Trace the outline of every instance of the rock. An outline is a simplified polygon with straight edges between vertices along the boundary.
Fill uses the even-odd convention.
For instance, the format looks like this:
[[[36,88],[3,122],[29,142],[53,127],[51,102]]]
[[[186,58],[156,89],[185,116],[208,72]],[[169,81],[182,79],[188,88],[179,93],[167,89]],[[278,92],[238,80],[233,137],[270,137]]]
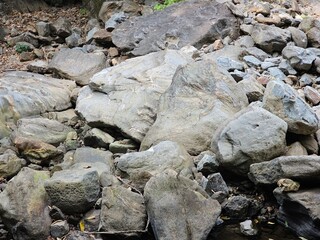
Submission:
[[[47,37],[49,36],[51,32],[50,31],[50,25],[49,23],[40,21],[41,22],[37,22],[35,26],[38,34],[40,36]]]
[[[43,74],[51,72],[49,70],[48,63],[46,61],[40,60],[36,60],[32,62],[27,65],[28,72],[29,71],[31,72]]]
[[[160,96],[170,85],[174,74],[178,66],[183,65],[190,61],[193,61],[191,57],[195,48],[185,48],[179,51],[170,50],[153,53],[140,57],[127,60],[116,66],[108,68],[95,75],[90,82],[90,88],[83,88],[80,93],[77,102],[76,111],[85,118],[89,125],[93,127],[102,127],[115,128],[126,135],[139,142],[143,139],[146,133],[155,120]]]
[[[305,238],[314,240],[319,239],[320,235],[320,226],[319,221],[320,217],[319,210],[319,206],[317,203],[320,196],[320,189],[316,188],[307,190],[301,190],[297,192],[290,192],[286,193],[282,192],[280,188],[276,188],[274,191],[274,195],[280,205],[279,211],[277,217],[280,222],[292,230],[298,235]]]
[[[76,88],[74,82],[52,78],[37,74],[24,72],[8,72],[6,73],[0,74],[0,86],[2,89],[3,94],[0,95],[0,110],[4,119],[10,120],[11,119],[17,120],[22,117],[32,116],[51,111],[60,111],[71,107],[71,103],[70,98],[72,89]]]
[[[49,166],[50,163],[59,162],[63,157],[63,152],[52,145],[41,141],[29,138],[19,137],[15,137],[13,141],[13,143],[18,150],[21,155],[31,162],[42,166]]]
[[[295,69],[299,71],[307,71],[311,68],[312,64],[316,57],[316,55],[311,51],[310,50],[294,46],[286,46],[282,51],[282,55],[284,58],[289,60],[291,66]]]
[[[13,178],[8,183],[4,191],[0,193],[0,216],[3,222],[10,231],[13,236],[13,239],[22,240],[42,239],[46,239],[49,235],[51,220],[49,213],[49,200],[44,188],[44,181],[49,178],[49,172],[43,171],[36,171],[29,168],[23,168],[18,175]]]
[[[256,227],[255,229],[251,220],[246,220],[240,223],[240,232],[246,236],[254,236],[258,234],[258,230]]]
[[[240,196],[233,196],[228,199],[226,204],[223,209],[223,210],[227,216],[233,219],[237,219],[242,220],[240,219],[245,219],[247,216],[251,201],[247,197],[238,195]]]
[[[257,68],[262,65],[261,64],[262,62],[258,59],[255,57],[251,55],[246,55],[248,56],[244,56],[243,59],[245,62],[249,67],[253,67]]]
[[[127,153],[129,149],[130,150],[137,150],[138,148],[138,147],[137,143],[130,139],[122,139],[124,140],[115,141],[111,143],[110,142],[109,149],[112,153]]]
[[[0,28],[0,42],[6,41],[5,40],[5,38],[8,33],[7,32],[5,28],[1,27]]]
[[[278,67],[270,67],[269,69],[268,67],[268,72],[272,79],[275,80],[281,81],[285,81],[287,77],[286,76]]]
[[[74,231],[70,231],[69,234],[66,235],[65,240],[94,240],[98,239],[96,238],[91,234],[79,231],[73,230]]]
[[[213,198],[217,192],[221,192],[223,196],[224,200],[229,195],[229,191],[228,187],[226,183],[222,177],[220,173],[212,173],[214,174],[210,174],[207,178],[208,181],[203,185],[202,186],[209,195]]]
[[[72,31],[71,32],[72,25],[70,21],[69,20],[62,17],[60,17],[51,25],[51,29],[52,33],[62,38],[66,38],[71,35]]]
[[[286,139],[287,124],[281,119],[267,111],[259,107],[254,107],[252,106],[242,111],[235,116],[234,119],[224,123],[216,133],[212,140],[212,150],[217,154],[217,158],[221,166],[228,170],[241,175],[246,175],[249,171],[250,164],[272,159],[284,153],[286,146]]]
[[[100,228],[105,231],[125,231],[144,230],[146,225],[146,220],[147,216],[143,196],[121,186],[117,186],[113,187],[108,187],[103,189],[102,194],[102,205],[101,209],[100,222]]]
[[[308,44],[308,39],[306,34],[301,30],[297,28],[293,27],[288,27],[287,30],[289,30],[291,34],[292,38],[295,43],[297,47],[306,48]]]
[[[214,153],[208,151],[201,153],[197,158],[199,159],[197,165],[197,170],[203,174],[206,175],[217,172],[217,171],[219,167],[219,163],[216,158],[216,156]]]
[[[86,169],[80,170],[66,170],[55,172],[51,178],[45,182],[45,189],[48,194],[53,205],[57,206],[59,208],[65,213],[70,214],[79,213],[83,213],[90,209],[95,203],[98,198],[100,192],[99,179],[98,174],[96,170]]]
[[[221,56],[222,57],[218,57],[216,61],[217,61],[218,66],[219,66],[225,69],[230,72],[230,71],[239,70],[243,70],[244,66],[243,63],[240,62],[227,57]]]
[[[110,32],[114,30],[119,24],[125,21],[127,17],[125,13],[123,12],[119,12],[114,14],[105,22],[105,29]]]
[[[39,42],[38,38],[34,35],[28,32],[27,32],[25,33],[24,33],[15,37],[9,38],[7,41],[7,42],[10,46],[14,46],[19,42],[27,42],[31,44],[35,47],[39,47]]]
[[[89,232],[98,231],[99,231],[100,218],[101,210],[99,209],[93,209],[89,211],[84,215],[84,216],[81,221],[84,225],[84,230]]]
[[[122,50],[129,50],[133,55],[137,56],[144,55],[151,52],[162,50],[166,48],[173,49],[179,49],[187,45],[191,45],[200,48],[203,44],[211,42],[217,39],[222,39],[227,36],[233,38],[237,37],[239,29],[237,21],[225,4],[218,3],[217,1],[207,1],[194,0],[190,1],[184,1],[178,4],[175,4],[161,11],[157,11],[152,14],[132,19],[121,24],[113,31],[112,38],[114,44]],[[199,27],[194,28],[195,25]]]
[[[62,221],[62,219],[51,224],[50,228],[50,232],[51,236],[56,238],[60,238],[67,234],[69,231],[69,226],[66,220]]]
[[[320,28],[316,27],[311,28],[307,33],[308,41],[308,42],[311,47],[319,48],[320,46],[320,42],[319,37],[320,39]]]
[[[312,75],[305,73],[300,77],[299,81],[299,85],[300,87],[311,86],[313,83],[312,79]]]
[[[96,42],[97,43],[103,46],[109,47],[113,45],[112,42],[111,33],[104,29],[101,29],[97,31],[93,34],[93,38]]]
[[[85,53],[78,49],[65,49],[58,52],[54,57],[49,64],[49,68],[56,74],[61,77],[73,80],[75,80],[77,84],[81,85],[85,85],[89,83],[90,78],[96,73],[100,71],[105,68],[106,64],[106,60],[105,56],[102,52],[94,53]]]
[[[312,105],[318,105],[320,101],[320,95],[319,91],[312,87],[308,86],[307,86],[303,88],[306,99],[310,102],[311,102]]]
[[[291,39],[291,35],[290,31],[273,26],[270,26],[262,24],[255,24],[252,31],[251,36],[254,41],[260,48],[268,53],[279,52],[281,52],[283,48],[287,45],[287,42]]]
[[[93,38],[93,36],[96,32],[100,30],[100,26],[96,26],[90,30],[87,34],[86,39],[86,43],[88,43],[88,44],[92,42]]]
[[[282,192],[295,192],[299,190],[300,186],[301,185],[297,182],[287,178],[283,178],[277,181],[278,188],[279,187],[280,187]]]
[[[306,149],[309,154],[314,154],[318,155],[319,148],[318,143],[313,133],[309,135],[301,135],[299,136],[299,140],[301,143]]]
[[[285,59],[283,59],[280,63],[278,67],[284,74],[289,75],[296,75],[297,73],[297,71],[291,66],[289,61]]]
[[[288,125],[288,131],[298,134],[307,135],[316,132],[318,128],[319,120],[316,115],[310,107],[298,94],[293,88],[286,84],[282,82],[278,81],[270,81],[267,86],[265,92],[263,99],[263,108],[264,108],[284,120]]]
[[[43,117],[53,120],[57,120],[59,122],[69,126],[73,126],[76,125],[79,119],[79,118],[76,114],[74,109],[66,109],[68,110],[57,112],[51,112],[42,114]]]
[[[81,38],[80,34],[79,34],[75,32],[74,31],[71,35],[66,38],[65,39],[66,43],[69,48],[71,48],[79,46],[81,42]]]
[[[250,171],[249,176],[251,181],[252,181],[256,184],[272,184],[276,183],[279,179],[284,178],[289,178],[294,180],[303,181],[319,181],[320,163],[320,158],[317,156],[282,156],[269,161],[253,164],[250,167]],[[296,170],[299,169],[299,171]]]
[[[110,144],[114,142],[115,139],[112,136],[105,132],[97,128],[92,128],[94,129],[89,130],[84,137],[84,144],[87,146],[95,147],[96,148],[100,147],[108,149]]]
[[[170,239],[174,240],[181,239],[192,239],[190,240],[207,239],[208,235],[215,223],[221,211],[220,205],[216,200],[209,198],[207,194],[198,186],[198,184],[182,176],[177,177],[175,172],[163,173],[150,179],[146,185],[144,194],[147,211],[156,239]]]
[[[299,142],[296,142],[292,143],[289,147],[288,145],[287,151],[285,155],[286,156],[293,156],[308,155],[306,148]]]
[[[74,131],[72,128],[68,127],[61,123],[55,120],[51,120],[44,118],[23,118],[17,121],[17,129],[13,133],[13,138],[18,137],[28,138],[30,140],[36,140],[40,141],[57,146],[61,143],[65,141],[68,133]]]
[[[22,52],[19,56],[21,62],[31,61],[35,59],[36,57],[36,55],[32,52]]]
[[[146,135],[141,144],[141,149],[143,150],[163,140],[171,140],[182,144],[190,154],[197,155],[201,152],[209,149],[211,138],[210,133],[214,133],[217,128],[224,122],[232,117],[235,113],[248,105],[247,99],[243,91],[237,87],[235,82],[227,71],[218,67],[214,62],[208,61],[199,61],[187,65],[177,70],[172,83],[168,90],[162,95],[156,121]]]
[[[237,84],[241,90],[242,89],[245,92],[249,102],[260,101],[263,99],[263,95],[264,93],[265,87],[256,80],[256,79],[252,77],[248,77],[244,79]]]
[[[254,42],[251,36],[245,35],[244,36],[240,36],[234,43],[235,46],[243,47],[245,48],[254,47]]]
[[[9,149],[4,152],[4,153],[0,155],[0,178],[7,178],[15,176],[21,169],[25,164],[25,160],[18,157],[15,152]]]
[[[168,141],[163,141],[147,150],[146,151],[129,153],[122,155],[119,159],[117,164],[117,168],[131,177],[138,174],[147,173],[151,176],[158,174],[168,169],[172,169],[178,172],[183,176],[192,177],[192,172],[193,162],[190,155],[186,151],[182,146],[174,142]]]

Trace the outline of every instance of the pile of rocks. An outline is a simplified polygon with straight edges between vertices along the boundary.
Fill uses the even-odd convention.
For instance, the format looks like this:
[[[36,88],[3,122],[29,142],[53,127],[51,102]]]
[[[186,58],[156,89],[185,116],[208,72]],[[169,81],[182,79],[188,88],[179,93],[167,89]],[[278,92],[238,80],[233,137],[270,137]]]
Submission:
[[[71,239],[98,239],[107,236],[121,236],[150,237],[149,223],[156,239],[207,239],[230,220],[240,222],[239,230],[245,235],[259,235],[259,225],[277,220],[293,230],[297,235],[309,239],[319,239],[320,158],[319,154],[320,82],[317,76],[320,72],[320,20],[309,12],[308,6],[312,1],[292,2],[232,1],[191,0],[175,4],[159,12],[147,12],[152,8],[132,1],[105,1],[98,16],[106,24],[102,30],[97,20],[90,20],[90,28],[85,42],[70,45],[69,39],[77,39],[76,32],[68,31],[66,19],[54,24],[56,37],[66,42],[66,47],[57,52],[44,68],[35,67],[37,63],[30,64],[28,72],[8,72],[0,75],[0,154],[0,217],[13,239],[45,239],[49,237]],[[49,23],[37,23],[37,40],[51,38],[53,33]],[[278,206],[270,206],[266,199],[272,189]],[[256,192],[258,188],[265,192],[261,195]],[[18,43],[14,38],[7,41]],[[303,17],[306,12],[312,16]]]

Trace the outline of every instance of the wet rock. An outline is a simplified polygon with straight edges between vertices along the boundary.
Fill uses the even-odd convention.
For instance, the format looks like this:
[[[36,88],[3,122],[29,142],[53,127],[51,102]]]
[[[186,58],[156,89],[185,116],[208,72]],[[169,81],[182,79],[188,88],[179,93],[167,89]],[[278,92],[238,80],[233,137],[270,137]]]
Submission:
[[[45,182],[45,189],[48,194],[53,205],[55,205],[61,209],[65,213],[70,214],[79,213],[83,213],[90,209],[95,203],[98,198],[100,191],[99,180],[99,176],[97,171],[89,169],[85,169],[81,170],[66,170],[55,172],[51,178]]]
[[[3,192],[0,193],[0,216],[3,222],[10,231],[14,239],[21,240],[42,239],[46,239],[49,235],[51,221],[48,205],[49,204],[48,197],[44,188],[44,181],[49,178],[49,172],[32,170],[28,168],[23,168],[8,184]]]
[[[35,26],[38,34],[40,36],[47,37],[49,36],[51,32],[50,31],[50,23],[39,21],[41,22],[37,22]]]
[[[146,135],[141,144],[141,149],[143,150],[154,144],[166,139],[180,143],[193,155],[197,155],[201,152],[210,149],[211,135],[207,133],[212,133],[224,122],[229,119],[238,111],[247,106],[248,102],[244,92],[236,86],[236,83],[227,71],[218,67],[214,62],[208,61],[198,61],[179,69],[174,76],[172,84],[166,92],[162,95],[156,121]]]
[[[260,24],[255,24],[252,31],[251,36],[256,44],[263,50],[267,52],[267,53],[280,52],[286,46],[287,42],[291,39],[291,35],[290,31],[273,26],[271,26]]]
[[[144,199],[142,195],[133,192],[121,186],[116,186],[114,187],[108,187],[103,189],[102,196],[102,205],[100,219],[100,226],[102,230],[109,231],[122,231],[143,230],[145,229],[146,221],[146,211],[144,203]]]
[[[4,152],[4,153],[0,155],[0,178],[6,178],[15,176],[21,169],[25,164],[25,160],[18,157],[15,152],[9,149]]]
[[[299,71],[307,71],[311,68],[312,64],[316,57],[316,55],[311,51],[310,50],[294,46],[286,46],[282,51],[282,55],[284,58],[289,60],[291,66],[295,69]]]
[[[113,153],[126,153],[130,150],[137,150],[138,148],[138,147],[137,143],[130,139],[122,139],[124,140],[115,141],[109,144],[109,150]]]
[[[177,177],[177,173],[173,172],[169,173],[163,173],[150,179],[145,188],[144,196],[151,225],[157,239],[194,239],[206,239],[210,231],[215,224],[221,210],[220,204],[215,200],[211,199],[198,185],[198,184],[182,176]]]
[[[85,53],[78,49],[64,49],[57,53],[49,64],[49,67],[54,73],[63,78],[74,80],[80,85],[84,85],[88,84],[91,77],[96,73],[100,71],[105,68],[106,64],[106,59],[104,54],[100,52],[96,53]]]
[[[280,206],[278,214],[278,220],[292,230],[298,235],[306,238],[314,240],[319,239],[320,235],[320,228],[319,221],[320,217],[319,210],[319,206],[317,203],[320,196],[320,189],[318,188],[306,190],[301,190],[297,192],[290,192],[286,193],[282,192],[280,188],[276,188],[274,191],[274,195],[281,206]]]
[[[217,155],[218,160],[221,166],[231,171],[241,175],[246,175],[249,171],[249,166],[253,163],[272,159],[284,153],[286,146],[285,136],[286,138],[287,125],[284,121],[264,109],[257,107],[249,107],[235,116],[234,119],[227,122],[217,131],[212,141],[212,145],[213,150]]]
[[[240,196],[233,196],[228,199],[226,204],[223,208],[223,210],[227,216],[233,219],[245,219],[247,216],[251,201],[247,197],[238,195]]]
[[[50,228],[50,232],[51,236],[56,238],[60,238],[67,234],[69,231],[69,226],[66,220],[62,221],[62,219],[51,224]]]
[[[94,129],[89,130],[84,137],[84,144],[87,146],[96,147],[94,148],[100,147],[108,149],[110,144],[114,142],[115,139],[112,136],[105,132],[97,128],[92,128]]]
[[[279,179],[284,178],[289,178],[294,180],[303,181],[319,181],[320,163],[320,158],[317,156],[282,156],[269,161],[253,164],[250,167],[250,171],[249,176],[252,181],[257,184],[272,184],[276,183]],[[299,169],[299,171],[296,170]]]
[[[155,120],[160,96],[170,85],[174,74],[178,66],[187,64],[187,62],[192,61],[192,54],[195,48],[185,48],[179,51],[170,50],[148,54],[148,55],[127,60],[116,66],[108,68],[95,75],[90,82],[90,88],[83,88],[80,93],[78,99],[76,109],[79,114],[84,117],[90,126],[95,127],[107,127],[116,128],[139,143],[143,138]]]
[[[179,49],[187,45],[192,45],[200,48],[204,44],[212,41],[216,39],[222,39],[227,36],[233,38],[237,37],[239,29],[236,19],[232,14],[225,4],[218,3],[217,1],[205,1],[194,0],[190,1],[184,1],[178,4],[175,4],[161,11],[157,11],[152,14],[132,19],[123,23],[113,31],[112,39],[114,44],[122,50],[131,50],[132,54],[137,56],[144,55],[151,52],[162,50],[166,48]],[[210,18],[210,23],[206,20]],[[196,24],[197,28],[192,27]],[[153,31],[156,27],[157,31]]]
[[[272,113],[276,115],[285,121],[288,125],[288,131],[298,134],[307,135],[317,131],[319,122],[319,119],[310,107],[298,94],[293,88],[286,84],[279,81],[270,81],[267,86],[265,92],[263,99],[263,107]]]

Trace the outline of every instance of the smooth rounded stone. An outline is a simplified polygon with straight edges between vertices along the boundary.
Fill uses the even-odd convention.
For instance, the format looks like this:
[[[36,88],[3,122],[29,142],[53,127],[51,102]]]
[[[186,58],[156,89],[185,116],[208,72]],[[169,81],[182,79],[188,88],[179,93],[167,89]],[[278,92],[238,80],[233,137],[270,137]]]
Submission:
[[[320,238],[320,211],[318,202],[320,197],[320,189],[318,188],[311,189],[305,190],[300,190],[297,192],[285,192],[281,191],[281,188],[276,188],[273,193],[275,197],[280,205],[279,211],[277,215],[277,219],[284,225],[292,230],[298,235],[307,239],[315,240]]]
[[[97,128],[92,128],[94,129],[91,129],[85,134],[84,139],[84,144],[87,146],[89,146],[97,148],[99,147],[108,149],[110,144],[114,142],[115,139],[112,136],[105,132]]]
[[[99,196],[100,191],[99,178],[98,172],[96,170],[86,169],[80,170],[64,170],[55,172],[51,178],[45,182],[45,189],[48,194],[53,205],[55,205],[59,208],[65,213],[70,214],[79,213],[83,213],[90,209],[95,203]]]
[[[222,39],[228,35],[233,39],[237,38],[239,30],[239,25],[235,17],[228,8],[226,4],[220,3],[216,1],[204,0],[193,0],[191,1],[184,1],[166,8],[161,11],[156,11],[152,14],[132,19],[121,24],[112,33],[112,39],[114,44],[122,50],[129,50],[133,55],[138,56],[144,55],[156,51],[162,50],[166,48],[173,49],[179,49],[185,46],[189,45],[201,48],[203,44],[212,42],[217,39]],[[197,24],[197,28],[193,27]],[[156,27],[157,31],[153,31]]]
[[[243,59],[245,62],[249,67],[253,67],[257,68],[262,65],[261,64],[262,62],[258,59],[255,57],[251,55],[246,55],[248,56],[244,56]]]
[[[55,162],[59,162],[63,157],[63,152],[59,149],[52,145],[38,140],[28,138],[20,137],[15,137],[13,141],[14,146],[16,147],[21,155],[29,161],[35,164],[37,164],[43,166],[47,166],[51,163]]]
[[[238,61],[232,59],[227,57],[221,56],[216,59],[216,61],[218,65],[219,66],[227,70],[227,71],[242,70],[243,70],[244,66],[242,62]]]
[[[246,77],[246,78],[239,82],[238,83],[237,85],[246,93],[249,103],[257,101],[262,101],[265,89],[266,88],[253,77]]]
[[[228,197],[229,193],[229,189],[226,183],[220,173],[215,173],[208,175],[207,179],[202,186],[207,193],[212,197],[213,197],[215,193],[220,192],[223,194],[224,198]]]
[[[21,169],[26,163],[27,162],[23,159],[19,158],[15,152],[13,150],[9,149],[4,152],[4,153],[0,155],[0,178],[6,178],[15,176]]]
[[[43,171],[36,171],[29,168],[23,168],[16,176],[9,181],[5,189],[0,194],[0,216],[3,222],[10,231],[13,236],[13,239],[22,240],[45,239],[49,236],[51,220],[49,213],[49,201],[48,196],[44,188],[44,181],[50,177],[49,172]]]
[[[246,236],[254,236],[258,234],[258,229],[253,226],[252,220],[246,220],[240,223],[240,232]]]
[[[46,118],[42,118],[36,117],[38,118],[23,118],[18,120],[17,125],[17,129],[13,132],[12,136],[13,140],[16,137],[28,138],[30,140],[36,140],[40,141],[57,146],[61,143],[65,141],[68,133],[74,131],[73,129],[55,120],[50,120]]]
[[[206,152],[202,152],[194,161],[196,162],[197,167],[197,171],[202,173],[205,175],[206,175],[217,172],[219,167],[219,163],[216,158],[216,155],[213,153],[209,151],[204,151]]]
[[[254,164],[250,165],[250,172],[248,175],[251,181],[252,181],[256,184],[275,184],[279,179],[284,178],[288,178],[300,181],[308,181],[312,182],[319,181],[320,177],[320,156],[315,156],[310,155],[308,156],[284,156],[276,158],[272,160]]]
[[[144,183],[150,178],[150,176],[158,174],[168,169],[172,169],[178,172],[183,176],[192,177],[193,162],[191,156],[187,152],[185,148],[180,144],[174,142],[168,141],[163,141],[145,151],[128,153],[123,155],[118,159],[117,166],[118,169],[132,177],[137,174],[148,173],[149,177]]]
[[[39,21],[41,22],[37,22],[35,26],[38,34],[39,36],[48,37],[50,34],[50,23]]]
[[[289,30],[291,34],[292,38],[296,45],[297,46],[303,48],[307,48],[308,43],[308,39],[306,34],[301,30],[297,28],[293,27],[288,27],[287,30]]]
[[[319,41],[320,35],[320,28],[314,27],[312,28],[307,32],[308,42],[311,47],[319,48],[320,46],[320,39]]]
[[[71,92],[76,86],[74,82],[44,76],[39,74],[24,72],[19,72],[13,71],[0,74],[0,88],[2,89],[2,93],[0,96],[0,110],[4,119],[14,119],[15,121],[22,117],[33,116],[38,115],[45,112],[66,110],[71,106]]]
[[[53,34],[60,36],[58,37],[66,38],[71,35],[72,31],[72,26],[71,22],[67,19],[62,17],[60,17],[52,24],[51,24],[50,28]]]
[[[147,218],[145,205],[143,196],[121,186],[115,186],[113,187],[107,187],[103,189],[102,194],[102,204],[100,218],[100,228],[105,231],[123,231],[144,230],[145,228]]]
[[[282,120],[276,116],[260,107],[251,106],[239,113],[231,120],[223,124],[213,137],[211,146],[216,155],[221,167],[240,175],[246,175],[249,171],[250,164],[272,159],[284,153],[286,148],[286,140],[287,124]]]
[[[313,61],[315,60],[316,56],[313,52],[308,49],[301,48],[296,46],[286,46],[282,51],[282,56],[286,59],[288,59],[291,66],[295,69],[299,71],[309,71],[312,66]]]
[[[267,85],[264,95],[263,100],[263,108],[264,108],[282,119],[288,124],[288,131],[294,133],[298,134],[307,135],[315,132],[318,130],[319,120],[317,116],[311,108],[298,94],[292,87],[282,82],[278,81],[270,81]]]
[[[320,95],[319,91],[314,88],[310,86],[305,86],[303,90],[304,90],[305,98],[313,105],[318,105],[320,101]]]
[[[285,154],[285,156],[295,156],[308,155],[308,153],[305,147],[299,142],[296,142],[292,143],[292,144],[288,146],[287,151]]]
[[[74,80],[77,84],[82,85],[87,85],[91,77],[96,73],[102,70],[106,67],[106,59],[105,55],[101,52],[93,53],[86,53],[78,49],[63,49],[57,52],[49,64],[49,68],[57,75],[63,78]]]
[[[262,24],[255,24],[252,31],[251,36],[254,41],[260,48],[268,53],[279,52],[281,52],[283,48],[287,45],[287,42],[291,40],[291,35],[290,31],[273,26],[270,26]]]
[[[213,62],[206,60],[192,63],[178,69],[168,90],[162,95],[156,120],[142,141],[140,149],[144,150],[157,143],[164,140],[171,140],[182,144],[190,154],[196,155],[210,148],[211,135],[207,133],[213,133],[222,123],[231,118],[234,114],[247,106],[248,102],[246,95],[238,86],[229,73]]]
[[[91,79],[90,88],[83,88],[80,93],[77,102],[76,111],[83,116],[91,127],[103,127],[114,128],[118,130],[138,142],[141,142],[148,130],[155,120],[161,94],[165,92],[172,82],[172,78],[178,66],[184,65],[193,60],[192,55],[196,49],[192,47],[186,47],[179,51],[171,50],[167,50],[153,53],[140,57],[129,59],[115,66],[106,69],[98,73]]]
[[[109,149],[112,153],[127,153],[129,149],[130,150],[137,150],[138,148],[138,147],[137,143],[130,139],[122,139],[124,140],[115,141],[111,143],[110,142]]]
[[[233,219],[244,219],[247,217],[249,208],[251,204],[251,200],[244,196],[239,196],[232,196],[229,198],[228,198],[227,202],[223,208],[223,212],[229,217]]]
[[[48,73],[50,72],[48,67],[48,63],[46,61],[42,60],[36,60],[32,62],[27,65],[28,72],[29,71],[31,72],[43,74]]]
[[[51,236],[56,238],[60,238],[67,234],[69,231],[69,225],[67,221],[65,220],[60,220],[53,222],[50,227],[50,234]]]
[[[169,171],[153,177],[149,180],[145,188],[144,194],[147,211],[156,239],[167,239],[176,240],[180,239],[205,240],[215,223],[221,211],[221,207],[217,200],[211,199],[197,183],[182,176],[178,176],[176,172]]]

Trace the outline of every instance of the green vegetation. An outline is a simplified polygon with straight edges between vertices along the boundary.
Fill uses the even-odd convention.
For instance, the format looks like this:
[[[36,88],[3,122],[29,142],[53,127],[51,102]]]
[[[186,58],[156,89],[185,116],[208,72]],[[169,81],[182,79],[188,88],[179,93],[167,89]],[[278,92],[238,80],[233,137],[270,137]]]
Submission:
[[[82,8],[81,7],[79,11],[80,15],[85,16],[89,16],[89,10],[87,8],[83,7]]]
[[[181,2],[184,0],[165,0],[162,4],[160,3],[156,4],[154,7],[155,10],[162,10],[167,7],[175,3]]]
[[[18,44],[20,43],[16,44],[15,48],[16,52],[20,53],[25,52],[31,51],[32,49],[31,50],[30,46],[23,44]]]

